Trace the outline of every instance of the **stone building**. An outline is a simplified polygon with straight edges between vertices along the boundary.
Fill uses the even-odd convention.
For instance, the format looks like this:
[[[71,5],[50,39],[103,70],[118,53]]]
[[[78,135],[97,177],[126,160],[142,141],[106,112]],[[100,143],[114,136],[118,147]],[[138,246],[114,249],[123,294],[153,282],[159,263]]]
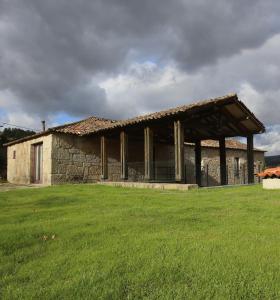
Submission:
[[[263,169],[264,163],[264,151],[253,148],[253,135],[264,132],[264,126],[234,94],[226,96],[126,120],[117,121],[93,117],[77,122],[52,128],[32,136],[11,142],[6,145],[8,149],[8,181],[12,183],[28,184],[30,183],[57,184],[73,182],[80,183],[95,182],[100,180],[117,181],[132,181],[196,183],[201,186],[252,183],[258,179],[253,175]],[[242,136],[247,138],[247,145],[231,138],[236,136]]]

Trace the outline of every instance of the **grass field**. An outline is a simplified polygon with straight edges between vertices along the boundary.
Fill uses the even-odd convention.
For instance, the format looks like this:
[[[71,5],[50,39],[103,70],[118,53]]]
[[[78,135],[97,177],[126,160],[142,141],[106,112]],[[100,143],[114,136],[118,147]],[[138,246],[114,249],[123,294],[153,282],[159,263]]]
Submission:
[[[0,193],[0,299],[7,299],[214,299],[280,299],[280,191],[264,191],[258,186],[179,192],[128,189],[87,185],[71,185],[39,189],[19,190]]]

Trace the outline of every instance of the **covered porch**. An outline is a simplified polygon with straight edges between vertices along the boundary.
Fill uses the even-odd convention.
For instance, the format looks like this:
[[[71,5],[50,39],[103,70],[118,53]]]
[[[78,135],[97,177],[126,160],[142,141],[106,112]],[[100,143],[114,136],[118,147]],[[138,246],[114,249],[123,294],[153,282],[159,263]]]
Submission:
[[[201,165],[201,141],[206,140],[217,140],[219,144],[220,174],[220,185],[227,185],[226,138],[243,137],[247,139],[247,169],[248,183],[254,183],[254,135],[265,132],[264,126],[244,104],[238,100],[237,94],[227,96],[180,107],[114,123],[109,126],[98,131],[100,139],[101,173],[101,180],[120,181],[132,181],[156,183],[156,182],[193,183],[188,181],[188,169],[186,163],[187,158],[183,143],[195,143],[195,159],[194,163],[195,183],[200,187],[202,182]]]

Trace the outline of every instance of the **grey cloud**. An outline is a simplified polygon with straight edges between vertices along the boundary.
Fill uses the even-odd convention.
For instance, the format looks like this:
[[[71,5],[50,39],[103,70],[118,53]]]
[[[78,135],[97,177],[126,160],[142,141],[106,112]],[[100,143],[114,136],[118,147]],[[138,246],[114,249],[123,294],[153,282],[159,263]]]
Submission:
[[[267,128],[267,133],[262,135],[258,136],[256,140],[257,146],[258,147],[262,148],[264,150],[268,151],[267,154],[268,155],[279,155],[280,143],[280,125],[274,125],[276,126],[271,126]]]
[[[106,90],[111,103],[119,99],[123,99],[119,105],[128,116],[135,115],[145,112],[153,111],[191,102],[201,99],[222,95],[231,92],[237,92],[241,100],[245,102],[247,105],[268,128],[268,133],[259,137],[256,139],[257,145],[261,146],[265,145],[265,149],[269,150],[271,154],[279,152],[279,127],[280,95],[280,88],[279,84],[280,66],[279,54],[280,42],[280,33],[271,38],[259,48],[243,51],[238,55],[227,58],[222,58],[215,64],[202,67],[198,72],[186,72],[170,65],[162,67],[157,64],[137,64],[129,69],[123,75],[123,80],[113,79],[114,83],[107,86]],[[126,87],[118,92],[118,85]]]
[[[114,113],[106,97],[105,91],[97,85],[97,81],[88,88],[95,77],[102,76],[112,76],[120,73],[134,60],[156,59],[160,64],[167,64],[172,61],[186,72],[200,72],[201,68],[216,63],[219,59],[240,53],[244,49],[258,47],[280,30],[279,17],[279,1],[274,0],[260,1],[250,0],[226,1],[222,0],[213,2],[204,0],[193,1],[117,0],[86,0],[76,1],[72,0],[48,1],[29,0],[23,1],[0,0],[0,89],[12,91],[19,100],[22,109],[36,115],[65,111],[76,116],[98,113],[109,114],[121,116],[121,113]]]

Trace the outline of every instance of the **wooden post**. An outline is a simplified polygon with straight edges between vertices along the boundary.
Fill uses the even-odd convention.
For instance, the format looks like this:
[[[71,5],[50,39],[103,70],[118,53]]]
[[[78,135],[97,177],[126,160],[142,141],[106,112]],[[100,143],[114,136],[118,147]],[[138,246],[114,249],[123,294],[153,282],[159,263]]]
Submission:
[[[153,150],[153,132],[150,127],[145,127],[144,130],[144,156],[145,176],[145,180],[148,181],[152,180],[153,178],[154,173]]]
[[[123,130],[120,134],[120,149],[121,173],[121,179],[125,180],[128,178],[128,174],[127,157],[127,135]]]
[[[104,180],[108,178],[108,166],[107,149],[107,140],[105,136],[101,136],[101,170],[101,179]]]
[[[206,168],[206,172],[207,176],[206,174],[207,178],[206,176],[207,180],[207,186],[209,186],[209,166],[207,162]]]
[[[175,161],[175,181],[178,182],[183,182],[184,180],[184,128],[180,120],[176,120],[178,121],[174,121],[174,133]]]
[[[220,158],[220,175],[221,185],[226,185],[227,183],[227,168],[226,153],[226,149],[225,138],[220,138],[219,142]]]
[[[196,184],[199,186],[201,186],[202,181],[201,180],[201,141],[199,140],[200,141],[196,141],[195,146],[195,161],[196,179]]]
[[[248,175],[248,183],[250,184],[254,183],[254,140],[253,135],[251,135],[247,137],[247,157]]]

